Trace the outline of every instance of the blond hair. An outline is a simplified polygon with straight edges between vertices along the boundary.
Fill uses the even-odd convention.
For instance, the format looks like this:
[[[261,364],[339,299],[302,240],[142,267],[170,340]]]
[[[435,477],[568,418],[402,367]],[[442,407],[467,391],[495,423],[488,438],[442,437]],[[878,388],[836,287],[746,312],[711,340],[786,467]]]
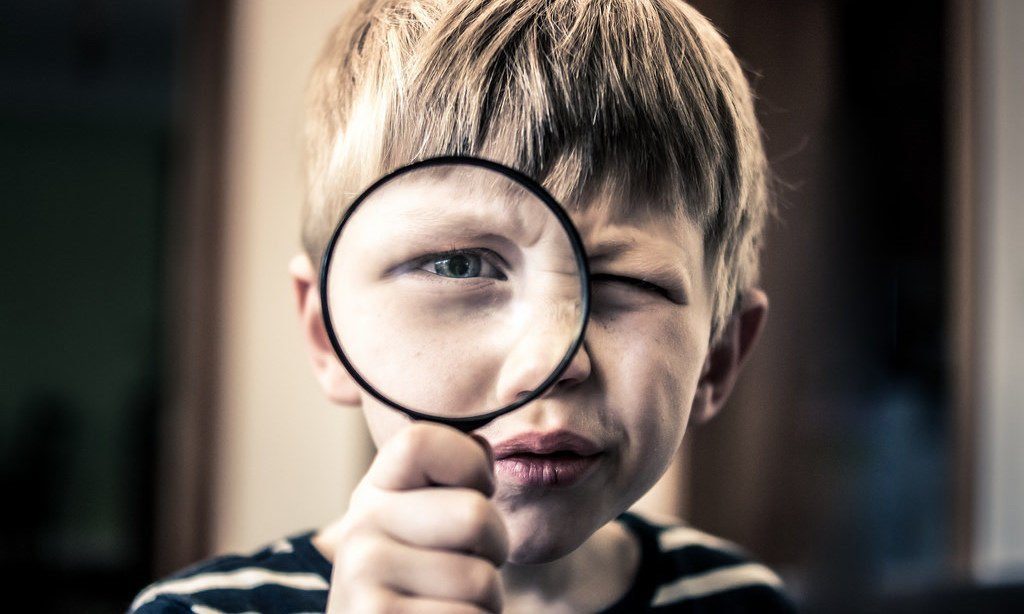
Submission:
[[[357,3],[331,35],[313,71],[309,92],[306,137],[307,198],[303,224],[303,247],[316,263],[336,222],[351,200],[377,177],[403,164],[441,153],[477,155],[505,163],[537,179],[569,208],[579,206],[600,190],[615,189],[615,215],[626,216],[655,212],[688,214],[703,233],[706,269],[714,291],[711,337],[715,341],[743,291],[757,282],[762,228],[767,213],[766,164],[750,88],[734,55],[716,29],[692,7],[678,0],[364,0]]]

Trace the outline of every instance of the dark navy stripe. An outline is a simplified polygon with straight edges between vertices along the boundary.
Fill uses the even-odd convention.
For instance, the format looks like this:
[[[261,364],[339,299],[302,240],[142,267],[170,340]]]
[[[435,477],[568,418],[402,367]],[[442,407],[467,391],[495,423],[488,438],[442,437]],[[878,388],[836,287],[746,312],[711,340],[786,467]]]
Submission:
[[[225,555],[214,557],[188,567],[167,577],[166,579],[178,579],[211,572],[229,572],[244,568],[257,567],[277,572],[316,572],[329,581],[330,575],[330,565],[319,553],[309,540],[314,532],[306,532],[291,537],[287,540],[294,552],[276,552],[269,546],[249,555]]]
[[[662,553],[666,563],[661,570],[660,583],[667,583],[678,579],[683,576],[695,575],[721,568],[732,566],[749,562],[749,559],[722,550],[718,550],[702,545],[693,544]]]
[[[192,614],[191,608],[186,604],[174,598],[161,596],[156,599],[145,604],[133,611],[133,614]]]

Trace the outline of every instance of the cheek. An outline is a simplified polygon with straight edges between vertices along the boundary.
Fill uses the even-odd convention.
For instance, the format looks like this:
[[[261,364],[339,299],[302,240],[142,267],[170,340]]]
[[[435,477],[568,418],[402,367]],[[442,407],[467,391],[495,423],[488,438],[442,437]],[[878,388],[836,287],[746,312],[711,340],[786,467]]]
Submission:
[[[595,339],[600,338],[600,355],[611,407],[618,408],[618,418],[628,436],[628,454],[638,455],[638,462],[650,461],[667,464],[682,438],[706,349],[700,324],[696,316],[679,309],[664,308],[633,312],[599,324],[594,328]]]
[[[444,304],[459,304],[453,300],[446,302],[434,294],[389,287],[343,295],[351,304],[339,302],[338,319],[342,324],[335,328],[339,342],[346,356],[367,383],[383,395],[403,406],[432,414],[458,416],[481,413],[497,405],[490,399],[501,355],[488,335],[476,331],[501,330],[499,326],[483,318],[466,315],[465,310],[453,309],[454,315],[445,312]]]
[[[378,450],[389,439],[412,422],[410,418],[400,412],[382,404],[363,390],[361,406],[371,438]]]

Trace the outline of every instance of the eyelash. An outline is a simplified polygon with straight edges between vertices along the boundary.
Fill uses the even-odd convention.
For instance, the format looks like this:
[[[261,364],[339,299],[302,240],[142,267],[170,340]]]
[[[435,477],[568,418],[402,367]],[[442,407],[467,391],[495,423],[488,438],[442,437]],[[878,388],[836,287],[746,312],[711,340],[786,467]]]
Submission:
[[[631,277],[613,274],[601,273],[591,274],[591,282],[598,282],[606,281],[623,283],[645,291],[657,294],[669,300],[673,300],[671,295],[667,289],[647,281]]]

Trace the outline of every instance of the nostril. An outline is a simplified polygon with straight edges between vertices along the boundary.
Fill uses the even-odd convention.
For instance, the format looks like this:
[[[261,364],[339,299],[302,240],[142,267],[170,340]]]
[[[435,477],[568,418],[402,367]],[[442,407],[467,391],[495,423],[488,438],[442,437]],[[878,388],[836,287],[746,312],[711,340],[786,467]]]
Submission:
[[[579,384],[583,381],[583,377],[563,377],[555,384],[555,388],[562,389],[571,388]]]

